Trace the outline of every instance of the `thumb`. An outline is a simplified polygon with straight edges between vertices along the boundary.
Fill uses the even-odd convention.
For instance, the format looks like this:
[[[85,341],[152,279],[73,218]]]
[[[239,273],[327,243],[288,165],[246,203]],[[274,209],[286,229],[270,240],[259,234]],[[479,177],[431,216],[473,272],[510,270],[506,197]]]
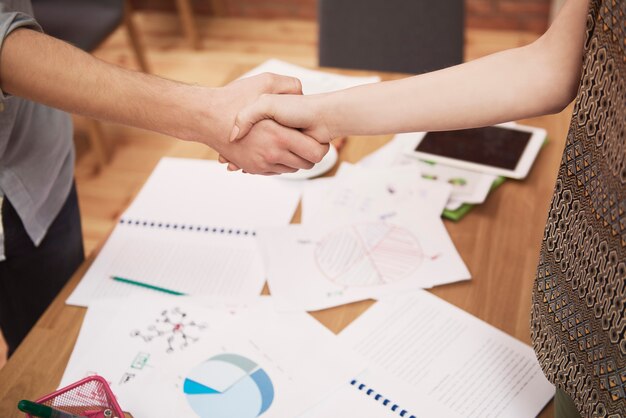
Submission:
[[[265,73],[262,75],[264,83],[263,88],[263,93],[278,94],[291,94],[302,95],[302,83],[298,78],[270,73]]]
[[[271,99],[267,96],[263,95],[253,103],[242,108],[237,115],[233,129],[230,136],[230,142],[233,142],[242,138],[245,137],[255,124],[266,119],[273,119],[272,104]]]

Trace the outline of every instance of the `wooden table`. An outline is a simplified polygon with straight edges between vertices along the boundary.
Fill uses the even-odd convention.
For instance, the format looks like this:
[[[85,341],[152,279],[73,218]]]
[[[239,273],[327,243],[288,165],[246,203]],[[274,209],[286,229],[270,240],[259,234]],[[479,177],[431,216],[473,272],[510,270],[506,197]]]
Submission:
[[[534,119],[522,122],[548,129],[550,141],[541,152],[528,178],[522,182],[508,181],[492,193],[484,204],[477,207],[458,223],[446,222],[449,233],[472,274],[472,280],[433,288],[432,292],[437,295],[526,343],[530,343],[529,321],[532,287],[541,239],[566,133],[571,108],[559,115]],[[59,383],[80,328],[86,309],[64,305],[66,300],[96,256],[92,255],[82,265],[42,317],[0,373],[0,418],[19,417],[16,405],[19,399],[35,399],[54,390]],[[335,333],[341,330],[370,306],[371,300],[317,312],[312,314]],[[355,162],[389,140],[391,136],[364,138],[350,138],[340,154],[341,160]],[[551,406],[542,412],[541,417],[553,416]]]

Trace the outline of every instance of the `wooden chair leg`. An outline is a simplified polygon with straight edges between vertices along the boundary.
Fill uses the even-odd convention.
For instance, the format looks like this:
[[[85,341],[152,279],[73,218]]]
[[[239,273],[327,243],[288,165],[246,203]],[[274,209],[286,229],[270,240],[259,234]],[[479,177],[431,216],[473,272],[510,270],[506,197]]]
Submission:
[[[2,333],[2,331],[0,328],[0,370],[3,368],[7,361],[8,351],[8,346],[6,342]]]
[[[124,20],[124,24],[126,28],[130,44],[133,50],[138,64],[141,70],[146,73],[150,73],[150,70],[147,61],[144,48],[139,38],[138,33],[132,19],[132,9],[129,0],[125,0]]]
[[[99,121],[87,117],[88,131],[89,141],[96,158],[96,162],[98,166],[98,169],[101,169],[108,164],[110,157],[109,150],[105,143],[104,136],[102,132],[102,127]]]
[[[190,45],[194,49],[201,49],[201,42],[196,25],[193,14],[193,9],[192,11],[190,0],[176,0],[177,7],[181,21],[184,33]]]

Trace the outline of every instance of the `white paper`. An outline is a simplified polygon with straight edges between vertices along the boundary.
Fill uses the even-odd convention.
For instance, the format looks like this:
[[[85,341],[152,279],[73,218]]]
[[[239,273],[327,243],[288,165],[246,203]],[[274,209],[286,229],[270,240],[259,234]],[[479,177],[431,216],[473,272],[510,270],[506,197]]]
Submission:
[[[426,417],[464,417],[468,418],[505,417],[535,417],[554,394],[554,388],[545,378],[530,347],[448,303],[425,291],[418,291],[411,295],[391,297],[381,300],[352,323],[339,335],[340,339],[368,359],[379,370],[363,379],[367,385],[374,387],[414,414]],[[395,385],[389,378],[376,381],[381,369],[396,379]],[[419,402],[411,401],[410,392],[417,395]]]
[[[182,158],[162,158],[132,203],[121,218],[130,221],[147,221],[192,226],[248,229],[260,226],[281,225],[289,223],[298,204],[300,196],[299,191],[274,178],[228,171],[225,166],[214,161]]]
[[[271,59],[258,66],[245,74],[240,78],[245,78],[267,72],[282,75],[294,77],[300,79],[303,90],[303,94],[314,94],[325,93],[380,81],[380,77],[376,76],[364,77],[358,77],[335,74],[323,71],[313,70],[302,67],[275,59]]]
[[[416,165],[414,159],[406,154],[406,150],[412,142],[411,138],[406,138],[396,134],[390,141],[363,158],[358,163],[359,166],[370,168],[382,168],[395,166],[412,165]]]
[[[260,406],[265,407],[264,417],[296,416],[316,405],[364,369],[363,359],[337,342],[336,337],[306,313],[277,314],[270,303],[257,304],[234,312],[197,306],[184,298],[141,300],[132,297],[133,305],[123,305],[111,313],[111,306],[95,303],[83,327],[98,326],[97,332],[85,330],[80,333],[92,337],[90,344],[79,344],[72,356],[63,380],[63,385],[91,373],[100,374],[111,382],[112,388],[123,408],[140,417],[204,416],[198,408],[210,409],[219,416],[256,417]],[[232,364],[255,363],[249,370],[233,370]],[[258,380],[245,380],[258,373],[265,376],[264,390]],[[237,361],[224,363],[224,355]],[[103,317],[108,318],[108,325],[104,325]],[[255,381],[259,388],[250,388]],[[207,393],[210,388],[219,393]]]
[[[398,416],[391,412],[386,408],[380,406],[379,403],[370,397],[366,396],[363,392],[358,390],[353,386],[346,384],[333,392],[332,395],[325,399],[319,404],[299,417],[300,418],[328,418],[341,417],[386,418]]]
[[[388,143],[360,161],[358,165],[369,168],[379,168],[401,166],[415,166],[422,172],[422,179],[433,180],[439,183],[445,183],[453,187],[450,198],[451,202],[446,208],[453,210],[459,207],[462,203],[479,204],[484,202],[497,176],[433,163],[425,162],[407,154],[410,144],[415,142],[415,133],[397,135]]]
[[[428,394],[416,391],[413,385],[405,384],[383,369],[373,364],[369,364],[367,370],[354,377],[350,383],[340,388],[316,407],[308,411],[300,418],[354,417],[380,418],[401,416],[407,418],[414,417],[455,417],[455,414],[447,415],[448,410],[436,410],[437,405],[431,401]],[[433,413],[425,413],[429,410]]]
[[[88,353],[93,350],[102,335],[107,335],[111,327],[119,327],[120,322],[130,309],[140,313],[146,306],[151,307],[157,304],[161,306],[188,306],[204,308],[212,311],[212,317],[219,322],[214,322],[216,327],[220,325],[219,321],[228,321],[230,317],[239,311],[271,303],[270,296],[257,296],[250,298],[235,297],[237,298],[205,296],[198,297],[182,296],[173,296],[160,293],[155,295],[151,293],[146,295],[137,295],[121,298],[102,298],[95,301],[91,304],[84,317],[78,337],[67,365],[59,387],[64,387],[86,376],[96,373],[97,366],[83,364],[88,357]],[[107,347],[112,343],[106,343]],[[117,341],[111,344],[116,345]]]
[[[206,294],[247,297],[258,295],[263,287],[265,277],[262,259],[254,238],[257,227],[284,225],[289,223],[298,204],[300,192],[274,179],[228,172],[216,162],[203,160],[164,158],[159,164],[118,224],[94,262],[68,300],[68,304],[87,306],[93,299],[153,293],[157,291],[125,283],[113,281],[114,276],[186,294]]]
[[[393,210],[406,205],[412,205],[419,206],[422,216],[440,216],[452,191],[452,185],[432,182],[422,179],[422,171],[416,166],[404,166],[381,168],[364,168],[358,165],[342,163],[335,177],[337,181],[332,185],[327,187],[328,193],[325,199],[326,203],[322,209],[316,214],[314,210],[309,210],[312,216],[320,219],[327,215],[334,214],[336,218],[340,212],[348,213],[352,220],[355,215],[389,219]],[[307,210],[303,202],[303,215]]]
[[[357,217],[368,217],[372,219],[388,219],[394,216],[398,208],[408,204],[420,206],[420,213],[431,213],[438,217],[448,201],[452,186],[421,180],[421,170],[411,166],[380,169],[370,169],[346,163],[342,163],[335,177],[319,179],[309,182],[303,190],[302,203],[302,224],[324,223],[327,218],[349,220]]]
[[[435,216],[424,216],[419,207],[406,206],[397,210],[397,214],[390,220],[356,220],[352,223],[334,223],[330,218],[325,224],[301,225],[259,230],[258,241],[265,257],[269,287],[278,309],[291,310],[317,310],[365,299],[377,298],[393,292],[403,292],[471,278],[470,274],[450,239],[441,220]]]
[[[480,204],[484,202],[490,191],[493,183],[496,180],[497,176],[457,168],[434,163],[427,163],[422,161],[416,160],[422,172],[422,178],[429,180],[433,180],[439,183],[445,183],[452,186],[451,202],[459,202],[473,204]]]

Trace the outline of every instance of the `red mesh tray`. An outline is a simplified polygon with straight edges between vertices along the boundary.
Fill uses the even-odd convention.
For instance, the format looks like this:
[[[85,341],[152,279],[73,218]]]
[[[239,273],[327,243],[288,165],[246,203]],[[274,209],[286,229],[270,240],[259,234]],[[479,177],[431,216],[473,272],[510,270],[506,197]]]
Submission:
[[[124,413],[117,402],[106,380],[100,376],[90,376],[58,390],[37,400],[37,402],[71,414],[93,418],[105,418],[104,411],[108,409],[112,412],[111,418],[117,417],[124,418]],[[28,413],[26,417],[33,418]]]

